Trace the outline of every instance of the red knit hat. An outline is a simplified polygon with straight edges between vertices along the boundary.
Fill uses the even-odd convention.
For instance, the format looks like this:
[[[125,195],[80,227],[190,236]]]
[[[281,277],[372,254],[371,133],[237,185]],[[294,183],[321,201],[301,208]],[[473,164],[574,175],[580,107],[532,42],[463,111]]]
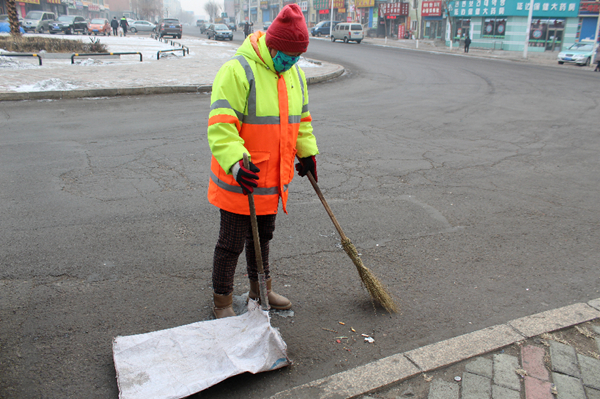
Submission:
[[[304,17],[300,7],[296,4],[289,4],[284,7],[269,27],[266,33],[266,45],[270,48],[280,51],[296,53],[297,52],[306,52],[309,42],[309,38],[308,31]]]

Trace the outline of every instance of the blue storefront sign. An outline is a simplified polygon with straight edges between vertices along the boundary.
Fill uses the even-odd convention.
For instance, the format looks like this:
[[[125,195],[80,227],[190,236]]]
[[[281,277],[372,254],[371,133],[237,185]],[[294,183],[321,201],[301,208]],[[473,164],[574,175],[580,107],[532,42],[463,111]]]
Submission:
[[[454,17],[480,17],[503,16],[529,16],[530,1],[524,0],[455,0],[448,3],[449,16]],[[535,0],[533,12],[533,17],[551,17],[556,18],[577,17],[579,10],[579,0]]]

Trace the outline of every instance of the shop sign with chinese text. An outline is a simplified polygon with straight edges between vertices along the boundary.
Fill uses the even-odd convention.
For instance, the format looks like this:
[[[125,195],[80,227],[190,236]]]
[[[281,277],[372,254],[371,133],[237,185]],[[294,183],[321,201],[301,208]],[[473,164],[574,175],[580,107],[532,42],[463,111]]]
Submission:
[[[598,15],[600,10],[600,1],[581,1],[579,11],[579,15]]]
[[[442,10],[442,2],[440,1],[424,1],[422,4],[421,16],[441,16]]]
[[[355,0],[355,6],[358,8],[367,8],[374,7],[375,2],[373,1],[375,0]]]
[[[447,3],[450,17],[478,17],[501,16],[528,16],[530,4],[528,0],[458,0]],[[534,0],[533,17],[576,17],[578,14],[578,0]]]
[[[409,3],[380,3],[379,6],[379,15],[383,15],[387,18],[389,16],[407,16],[409,12]]]

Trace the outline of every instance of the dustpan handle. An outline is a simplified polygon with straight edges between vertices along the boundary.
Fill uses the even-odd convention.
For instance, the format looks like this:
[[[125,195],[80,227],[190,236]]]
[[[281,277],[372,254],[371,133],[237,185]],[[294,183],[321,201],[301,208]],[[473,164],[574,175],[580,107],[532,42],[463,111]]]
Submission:
[[[254,201],[253,193],[248,193],[248,198],[249,202],[251,225],[252,229],[255,252],[257,267],[259,274],[264,274],[264,267],[263,263],[258,230],[256,213]],[[243,155],[243,163],[245,168],[249,170],[249,163],[248,156],[245,152]]]

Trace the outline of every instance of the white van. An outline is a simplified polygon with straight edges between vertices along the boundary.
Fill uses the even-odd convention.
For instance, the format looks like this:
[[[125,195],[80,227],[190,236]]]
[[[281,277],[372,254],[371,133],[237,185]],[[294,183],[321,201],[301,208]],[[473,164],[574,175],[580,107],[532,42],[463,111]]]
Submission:
[[[333,43],[337,40],[342,40],[346,43],[350,41],[355,41],[358,43],[360,43],[364,37],[363,28],[361,24],[357,23],[340,23],[335,26],[331,39]]]

